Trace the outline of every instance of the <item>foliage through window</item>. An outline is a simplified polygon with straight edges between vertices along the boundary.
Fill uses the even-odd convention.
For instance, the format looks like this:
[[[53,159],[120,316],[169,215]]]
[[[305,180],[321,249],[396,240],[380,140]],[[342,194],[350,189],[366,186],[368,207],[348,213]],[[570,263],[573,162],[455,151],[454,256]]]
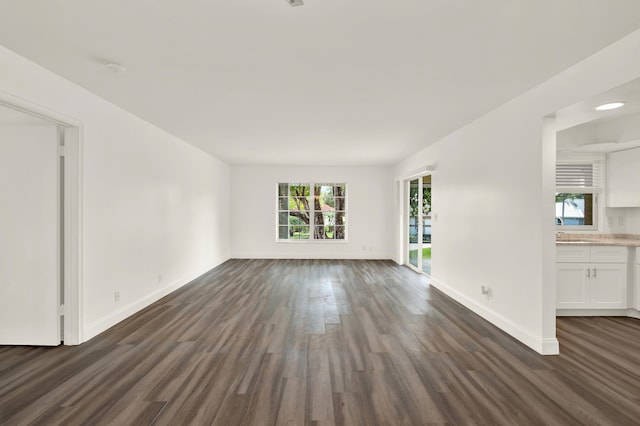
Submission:
[[[278,183],[278,241],[295,240],[346,240],[346,184],[342,183]]]
[[[594,202],[594,194],[588,193],[556,193],[556,226],[594,226],[595,207]]]

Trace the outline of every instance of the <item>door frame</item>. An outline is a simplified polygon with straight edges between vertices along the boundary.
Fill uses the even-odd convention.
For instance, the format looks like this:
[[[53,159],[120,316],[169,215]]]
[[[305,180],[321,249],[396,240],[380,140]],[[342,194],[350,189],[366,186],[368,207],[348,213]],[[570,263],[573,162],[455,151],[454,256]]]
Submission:
[[[422,181],[425,176],[433,176],[433,167],[425,167],[424,169],[400,180],[401,184],[401,197],[402,202],[400,226],[401,230],[401,243],[402,251],[400,259],[402,264],[419,273],[425,273],[422,269],[422,265],[420,252],[422,247],[422,232],[419,233],[419,245],[418,268],[411,264],[409,260],[409,246],[410,242],[407,236],[408,227],[410,222],[409,202],[410,190],[410,182],[417,179],[419,183],[419,197],[418,202],[419,206],[420,230],[422,227],[422,218],[423,214],[422,209]]]
[[[61,234],[59,244],[63,245],[61,266],[63,279],[61,286],[64,292],[64,326],[62,331],[64,338],[64,345],[77,345],[83,342],[83,319],[81,315],[83,303],[82,260],[82,147],[83,123],[79,120],[17,97],[0,90],[0,105],[32,115],[57,125],[61,129],[60,134],[61,138],[64,142],[64,148],[59,151],[64,158],[64,174],[60,177],[63,181],[61,199],[61,208],[64,212],[63,221],[64,230]]]
[[[421,254],[423,241],[423,228],[421,223],[422,209],[422,199],[421,186],[422,176],[415,176],[405,181],[405,194],[406,198],[405,211],[405,216],[407,227],[405,234],[411,224],[411,214],[409,205],[411,201],[411,182],[417,181],[418,185],[418,198],[417,202],[418,206],[418,211],[416,227],[417,231],[416,237],[418,246],[417,253],[416,265],[413,265],[410,260],[410,248],[411,242],[410,238],[407,238],[405,246],[405,265],[417,272],[422,273],[422,266],[421,264],[422,258]]]

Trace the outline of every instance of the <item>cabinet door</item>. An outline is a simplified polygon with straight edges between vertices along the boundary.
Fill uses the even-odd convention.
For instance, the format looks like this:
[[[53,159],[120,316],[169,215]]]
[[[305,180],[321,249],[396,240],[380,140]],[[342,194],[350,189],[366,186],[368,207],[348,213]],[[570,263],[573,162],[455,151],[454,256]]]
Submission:
[[[590,301],[590,307],[596,309],[622,309],[627,308],[627,264],[592,263],[591,268],[589,285]]]
[[[588,288],[589,279],[588,275],[590,272],[589,264],[581,263],[556,263],[556,305],[558,309],[584,309],[589,307]]]

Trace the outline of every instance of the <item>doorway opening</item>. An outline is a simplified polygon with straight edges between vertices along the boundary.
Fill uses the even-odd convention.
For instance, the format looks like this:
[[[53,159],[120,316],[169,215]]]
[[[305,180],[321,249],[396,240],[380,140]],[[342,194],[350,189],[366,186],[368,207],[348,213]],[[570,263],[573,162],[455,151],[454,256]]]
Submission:
[[[430,276],[432,273],[431,261],[432,257],[432,223],[431,219],[432,193],[432,176],[430,174],[420,176],[407,181],[408,202],[406,206],[407,214],[408,234],[406,252],[407,265],[416,271],[424,273]]]
[[[81,343],[80,292],[80,122],[0,92],[0,147],[3,152],[2,182],[0,188],[2,211],[0,251],[3,265],[0,272],[0,344],[45,346],[72,345]]]

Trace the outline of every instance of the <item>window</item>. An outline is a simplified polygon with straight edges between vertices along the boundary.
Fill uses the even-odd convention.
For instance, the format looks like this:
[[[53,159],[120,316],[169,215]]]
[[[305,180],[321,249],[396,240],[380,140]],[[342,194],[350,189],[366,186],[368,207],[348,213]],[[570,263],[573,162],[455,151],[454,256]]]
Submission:
[[[556,168],[556,227],[566,229],[597,229],[597,203],[598,195],[602,190],[602,162],[589,162],[557,163]]]
[[[278,222],[277,237],[278,241],[323,240],[346,240],[346,183],[278,183]]]
[[[594,194],[588,193],[556,193],[556,225],[563,226],[593,226],[595,217],[594,212]]]

